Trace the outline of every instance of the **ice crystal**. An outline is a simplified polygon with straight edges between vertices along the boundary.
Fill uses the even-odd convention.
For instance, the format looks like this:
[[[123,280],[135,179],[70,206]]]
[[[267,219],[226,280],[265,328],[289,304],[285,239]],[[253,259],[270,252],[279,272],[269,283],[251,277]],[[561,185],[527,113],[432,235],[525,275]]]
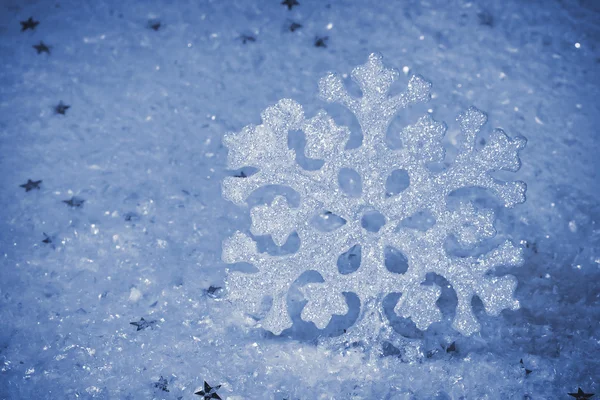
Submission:
[[[253,264],[259,272],[228,271],[227,285],[230,299],[256,313],[267,296],[271,298],[271,307],[261,321],[262,327],[278,334],[293,324],[285,306],[289,287],[306,271],[315,270],[321,275],[323,281],[308,283],[300,289],[308,301],[300,316],[324,329],[334,314],[341,315],[349,312],[344,293],[353,291],[360,299],[362,312],[353,329],[361,334],[380,328],[368,325],[387,323],[372,316],[381,314],[381,301],[387,293],[402,293],[394,312],[411,319],[422,331],[442,317],[436,303],[441,293],[441,287],[422,284],[430,271],[443,276],[455,290],[458,301],[453,327],[467,336],[479,330],[480,326],[471,309],[471,300],[476,294],[482,301],[488,314],[497,315],[502,309],[517,309],[520,303],[512,297],[517,282],[513,276],[494,276],[487,273],[497,266],[518,266],[522,261],[521,249],[507,241],[488,253],[478,256],[460,257],[447,253],[444,245],[450,235],[462,246],[471,247],[495,235],[493,211],[477,209],[471,202],[462,202],[455,208],[447,204],[448,195],[460,188],[481,187],[489,190],[508,207],[525,201],[525,183],[498,181],[490,173],[499,170],[517,171],[520,166],[518,151],[526,146],[524,137],[509,138],[502,130],[495,130],[481,149],[475,149],[476,136],[486,121],[486,115],[472,106],[457,117],[461,133],[455,163],[441,172],[433,173],[427,164],[443,161],[445,154],[442,142],[446,126],[427,115],[401,131],[402,147],[394,150],[387,145],[385,138],[389,124],[400,109],[429,99],[431,85],[418,75],[411,77],[406,91],[396,96],[389,96],[389,88],[399,75],[396,70],[384,68],[380,55],[372,54],[366,64],[353,69],[352,77],[362,90],[362,98],[352,97],[346,90],[340,76],[330,73],[319,81],[320,96],[326,101],[340,103],[354,113],[362,129],[363,141],[358,148],[348,149],[349,129],[339,125],[323,110],[311,118],[305,117],[302,107],[293,100],[284,99],[262,112],[262,125],[245,127],[240,133],[226,135],[224,141],[229,150],[227,167],[234,169],[251,166],[259,171],[247,177],[227,177],[223,183],[223,197],[242,206],[252,193],[263,186],[278,185],[291,188],[300,195],[300,204],[294,204],[285,196],[276,196],[270,203],[251,206],[251,235],[269,235],[279,247],[295,232],[301,241],[296,253],[277,256],[258,251],[257,244],[250,235],[238,231],[224,242],[222,259],[229,264],[243,262]],[[301,130],[306,137],[305,156],[324,162],[318,170],[306,170],[297,163],[295,151],[288,148],[288,133]],[[408,268],[403,274],[391,272],[385,266],[385,250],[394,247],[406,257]],[[340,273],[337,258],[360,245],[360,267],[351,273]],[[344,219],[335,229],[320,229],[310,221],[325,211]],[[426,229],[415,229],[402,222],[419,213],[428,213],[435,222]],[[399,193],[386,192],[386,180],[397,173],[404,174],[410,181]],[[357,190],[344,190],[340,182],[348,177]]]

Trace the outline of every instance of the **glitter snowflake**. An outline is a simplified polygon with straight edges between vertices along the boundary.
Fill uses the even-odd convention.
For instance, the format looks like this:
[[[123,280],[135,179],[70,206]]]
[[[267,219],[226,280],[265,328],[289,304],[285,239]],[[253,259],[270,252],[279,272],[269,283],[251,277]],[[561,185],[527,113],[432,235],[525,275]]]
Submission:
[[[295,231],[301,241],[298,252],[277,256],[258,251],[256,241],[249,235],[238,231],[223,243],[223,261],[230,264],[242,262],[253,264],[259,272],[228,271],[227,285],[230,299],[256,313],[267,295],[271,300],[271,307],[261,321],[262,327],[277,334],[293,325],[286,306],[286,297],[291,286],[305,271],[316,270],[323,280],[304,285],[301,290],[307,301],[300,317],[323,329],[334,315],[345,315],[349,309],[343,293],[354,292],[361,301],[361,314],[352,329],[361,334],[386,322],[372,316],[381,314],[381,301],[386,294],[402,293],[394,312],[411,320],[422,330],[442,318],[436,303],[441,293],[441,287],[423,284],[428,273],[441,274],[452,286],[459,300],[452,327],[467,336],[479,330],[480,326],[472,311],[471,302],[474,295],[481,299],[488,314],[496,315],[504,309],[517,309],[520,303],[512,297],[517,282],[513,276],[495,276],[487,273],[497,266],[518,266],[522,261],[521,249],[509,241],[481,256],[461,257],[448,254],[444,245],[450,235],[463,247],[472,247],[495,235],[493,212],[478,209],[469,201],[450,208],[447,199],[449,194],[461,188],[478,187],[488,189],[508,207],[525,201],[525,183],[499,181],[490,174],[498,170],[517,171],[521,165],[517,152],[525,146],[525,138],[509,138],[502,130],[494,130],[483,148],[475,148],[476,136],[486,121],[486,115],[473,106],[458,116],[461,134],[456,158],[451,166],[435,174],[428,166],[445,158],[443,139],[446,127],[427,114],[401,131],[402,148],[390,148],[385,137],[391,121],[402,107],[429,100],[431,85],[419,76],[411,76],[406,92],[390,97],[389,88],[399,75],[396,70],[384,68],[380,55],[372,54],[366,64],[353,69],[352,77],[362,90],[362,97],[354,98],[346,90],[340,76],[330,73],[319,82],[320,95],[325,101],[341,103],[356,116],[363,133],[362,144],[357,148],[347,149],[350,129],[338,125],[324,110],[306,119],[301,105],[286,98],[262,112],[262,125],[245,127],[240,133],[225,135],[229,168],[255,167],[257,172],[247,177],[227,177],[223,183],[223,197],[241,206],[256,189],[271,185],[288,186],[300,195],[300,204],[295,204],[286,196],[276,196],[271,202],[251,207],[251,235],[270,235],[275,244],[282,246]],[[306,138],[305,157],[323,161],[318,170],[305,170],[297,163],[295,151],[288,148],[288,133],[302,130]],[[404,273],[391,272],[385,265],[385,253],[388,248],[397,249],[406,259],[408,267]],[[350,273],[340,271],[337,260],[342,255],[355,254],[360,247],[360,267]],[[426,212],[434,220],[425,229],[416,229],[402,222]],[[316,216],[326,217],[336,215],[344,219],[330,229],[321,229],[312,222]],[[389,179],[400,176],[409,182],[397,194],[385,190]],[[344,191],[342,181],[352,188]]]

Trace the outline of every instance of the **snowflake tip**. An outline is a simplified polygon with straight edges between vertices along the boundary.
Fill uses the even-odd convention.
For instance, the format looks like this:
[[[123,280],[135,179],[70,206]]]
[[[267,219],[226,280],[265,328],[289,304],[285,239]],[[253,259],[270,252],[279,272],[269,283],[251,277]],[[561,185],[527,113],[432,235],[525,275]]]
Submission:
[[[264,124],[276,131],[284,131],[287,135],[287,131],[299,129],[304,119],[304,114],[302,106],[294,100],[288,99],[282,99],[273,106],[267,108],[261,115]]]
[[[324,110],[320,110],[316,116],[305,122],[303,129],[306,137],[306,144],[304,152],[307,157],[315,159],[329,160],[338,153],[340,149],[350,136],[350,132],[348,128],[344,126],[337,126],[334,121]]]
[[[408,85],[408,94],[410,102],[427,102],[430,98],[430,93],[432,84],[419,75],[413,75],[410,79]]]
[[[257,246],[255,241],[247,235],[239,231],[236,231],[233,236],[227,239],[223,242],[222,259],[226,264],[234,264],[234,263],[251,261],[252,259],[258,252]]]
[[[377,52],[372,52],[368,57],[368,63],[371,64],[382,65],[383,56],[381,53]]]
[[[521,165],[518,152],[526,146],[526,139],[521,136],[517,136],[511,139],[502,129],[495,129],[489,139],[489,141],[480,153],[480,160],[491,170],[496,170],[500,169],[508,171],[515,172],[519,170]]]
[[[446,125],[436,121],[428,114],[419,119],[415,124],[405,127],[400,134],[403,144],[413,157],[422,162],[435,162],[443,160],[445,152],[444,148],[441,142],[446,132]]]
[[[397,69],[387,68],[383,65],[382,60],[383,57],[377,53],[372,53],[369,57],[367,62],[363,65],[358,66],[354,68],[351,75],[354,81],[357,82],[363,93],[363,97],[368,99],[370,98],[375,99],[380,97],[386,95],[393,82],[397,80],[400,74]]]
[[[457,211],[451,214],[451,228],[460,245],[466,248],[471,248],[485,239],[495,236],[496,232],[493,225],[494,221],[494,213],[490,210],[478,210],[470,203],[461,203]]]
[[[334,73],[329,73],[319,81],[319,95],[321,99],[329,103],[336,102],[340,101],[348,95],[344,87],[343,82],[341,78],[338,74]]]
[[[482,111],[471,105],[467,110],[460,114],[457,118],[462,130],[466,132],[473,132],[477,133],[481,128],[487,121],[487,115]]]
[[[276,335],[281,334],[286,329],[290,328],[293,324],[287,311],[286,302],[286,296],[284,291],[279,293],[276,293],[271,297],[272,303],[269,313],[261,320],[260,325],[262,328],[271,332]]]
[[[452,327],[457,331],[463,335],[468,337],[472,335],[480,330],[481,326],[473,314],[469,310],[469,312],[458,313],[453,323],[452,322]]]
[[[526,147],[527,143],[527,138],[521,135],[516,135],[512,138],[512,142],[514,143],[517,150],[522,150]]]
[[[518,204],[523,204],[526,200],[526,196],[527,186],[525,182],[519,181],[513,182],[506,182],[507,191],[506,189],[500,196],[503,201],[506,208],[511,208]]]
[[[457,121],[459,122],[463,138],[459,146],[462,153],[468,153],[474,149],[475,139],[481,128],[487,121],[487,115],[475,107],[471,106],[457,117]]]
[[[470,269],[479,274],[486,274],[488,271],[501,266],[510,266],[517,267],[522,266],[524,262],[523,253],[523,248],[519,246],[515,246],[510,240],[506,240],[505,242],[490,252],[480,256],[471,263]]]
[[[476,293],[483,303],[486,313],[492,316],[498,316],[502,310],[506,309],[517,310],[520,306],[519,301],[512,297],[517,285],[517,281],[515,277],[510,275],[500,277],[484,277],[480,282]]]
[[[394,309],[396,313],[405,318],[410,318],[419,330],[425,330],[433,323],[441,320],[442,315],[436,303],[441,294],[441,288],[436,285],[429,286],[419,285],[405,293],[403,293]]]
[[[344,296],[338,292],[330,290],[329,286],[321,283],[310,283],[299,289],[308,301],[301,314],[303,320],[312,322],[316,325],[318,329],[324,329],[330,322],[333,315],[345,315],[350,311]]]

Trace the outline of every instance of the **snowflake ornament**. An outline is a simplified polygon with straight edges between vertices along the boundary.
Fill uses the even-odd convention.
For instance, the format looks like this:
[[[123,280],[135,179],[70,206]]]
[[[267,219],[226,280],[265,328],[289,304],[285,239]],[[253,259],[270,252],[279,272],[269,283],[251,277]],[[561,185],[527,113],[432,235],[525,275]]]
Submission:
[[[298,252],[277,257],[258,251],[256,242],[248,235],[239,231],[223,242],[222,260],[226,263],[250,263],[259,270],[255,274],[228,270],[227,286],[230,298],[255,313],[268,295],[272,305],[261,321],[261,327],[277,334],[293,325],[286,306],[288,289],[305,271],[314,270],[321,275],[322,281],[309,283],[300,288],[307,301],[300,317],[323,329],[334,315],[345,315],[349,310],[343,293],[353,292],[360,298],[361,314],[351,329],[360,336],[390,326],[383,316],[381,301],[389,293],[402,293],[394,312],[411,319],[421,331],[442,318],[436,303],[442,291],[439,286],[422,284],[430,271],[443,276],[455,290],[458,302],[453,328],[465,335],[471,335],[481,328],[471,309],[472,296],[477,295],[482,301],[488,314],[497,315],[503,309],[517,309],[520,303],[512,297],[517,282],[513,276],[491,276],[487,272],[498,266],[519,266],[522,262],[522,249],[507,241],[485,255],[459,258],[446,252],[444,244],[450,235],[463,247],[472,247],[495,235],[493,212],[477,209],[471,202],[463,202],[457,207],[448,207],[447,196],[459,188],[478,187],[488,189],[508,207],[524,202],[526,186],[523,182],[506,182],[495,179],[490,173],[499,170],[517,171],[520,166],[518,152],[527,144],[523,137],[510,138],[501,130],[495,130],[483,148],[475,149],[476,136],[486,121],[486,115],[472,106],[457,117],[461,132],[458,154],[453,164],[442,172],[433,173],[427,164],[442,161],[445,154],[442,141],[447,127],[427,114],[401,131],[402,148],[390,148],[385,139],[388,126],[400,109],[429,99],[431,85],[419,76],[412,76],[404,93],[389,97],[388,90],[399,75],[396,70],[384,68],[380,55],[371,54],[366,64],[355,68],[351,75],[362,91],[362,98],[352,97],[346,90],[340,77],[332,72],[319,82],[320,95],[324,101],[341,103],[356,116],[363,133],[362,146],[348,150],[349,129],[339,125],[323,110],[310,119],[306,117],[301,106],[293,100],[284,99],[262,112],[262,125],[245,127],[240,133],[225,135],[224,142],[229,149],[228,168],[254,167],[258,172],[245,178],[227,177],[222,184],[223,197],[241,206],[255,190],[268,185],[288,186],[300,195],[300,204],[294,204],[285,196],[276,196],[271,203],[252,206],[252,235],[270,235],[276,245],[282,246],[295,231],[301,241]],[[296,161],[295,151],[288,148],[288,133],[301,130],[306,138],[305,157],[322,160],[322,167],[316,170],[303,169]],[[391,272],[385,265],[385,251],[390,247],[398,250],[407,259],[408,267],[404,273]],[[338,269],[338,257],[359,248],[360,267],[351,273]],[[428,213],[434,221],[425,229],[412,228],[402,222],[420,213]],[[317,216],[327,217],[335,214],[344,220],[332,229],[320,229],[311,222]],[[409,182],[399,193],[386,192],[386,184],[395,176],[404,176]],[[349,183],[353,190],[343,189]]]

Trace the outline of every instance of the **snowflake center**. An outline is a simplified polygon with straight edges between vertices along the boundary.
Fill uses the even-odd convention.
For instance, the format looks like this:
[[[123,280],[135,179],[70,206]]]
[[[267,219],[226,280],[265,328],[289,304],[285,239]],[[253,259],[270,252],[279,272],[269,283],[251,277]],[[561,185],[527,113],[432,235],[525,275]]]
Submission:
[[[370,232],[375,233],[379,232],[381,228],[385,225],[386,221],[385,216],[376,210],[369,210],[364,213],[361,219],[361,225],[366,231]]]

